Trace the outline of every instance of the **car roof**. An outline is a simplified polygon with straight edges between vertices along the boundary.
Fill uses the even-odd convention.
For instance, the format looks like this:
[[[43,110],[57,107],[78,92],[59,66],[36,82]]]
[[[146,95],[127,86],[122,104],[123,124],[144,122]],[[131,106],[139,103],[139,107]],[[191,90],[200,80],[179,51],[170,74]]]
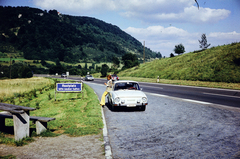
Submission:
[[[114,84],[119,83],[129,83],[127,82],[131,83],[129,82],[135,83],[139,83],[137,81],[127,80],[118,80],[120,81],[115,81]]]

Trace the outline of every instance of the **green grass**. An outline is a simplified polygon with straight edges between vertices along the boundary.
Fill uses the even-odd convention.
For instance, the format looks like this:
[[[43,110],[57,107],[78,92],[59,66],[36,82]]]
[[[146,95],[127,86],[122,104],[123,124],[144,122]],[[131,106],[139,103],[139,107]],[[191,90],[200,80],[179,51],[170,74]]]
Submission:
[[[56,96],[56,102],[54,96],[55,96],[55,92],[52,87],[42,90],[37,90],[35,98],[33,94],[29,99],[29,96],[19,97],[13,98],[15,104],[18,105],[32,107],[38,109],[29,113],[32,116],[39,116],[57,118],[55,120],[48,122],[48,131],[42,136],[54,136],[62,134],[67,134],[71,136],[78,136],[95,134],[99,134],[103,127],[101,109],[97,96],[94,92],[89,86],[84,84],[83,91],[83,99],[81,93],[57,93]],[[6,126],[13,127],[13,119],[6,119]],[[37,127],[31,122],[30,127],[33,128]],[[6,138],[6,136],[2,137],[0,135],[0,141],[2,138]],[[35,132],[30,135],[35,137]],[[17,144],[11,142],[9,143],[15,145]],[[0,144],[2,143],[9,144],[5,142],[0,142]],[[5,101],[6,103],[10,103],[9,101]]]
[[[236,83],[240,83],[240,63],[239,65],[240,57],[240,43],[233,43],[233,44],[222,46],[214,47],[201,52],[193,52],[181,55],[175,57],[152,61],[133,68],[122,71],[118,74],[121,77],[131,77],[152,78],[156,79],[158,76],[162,79],[175,80],[203,81],[217,82]]]
[[[18,61],[25,61],[27,59],[21,58],[11,58],[11,60]],[[5,61],[9,62],[10,60],[10,58],[0,58],[0,61]]]

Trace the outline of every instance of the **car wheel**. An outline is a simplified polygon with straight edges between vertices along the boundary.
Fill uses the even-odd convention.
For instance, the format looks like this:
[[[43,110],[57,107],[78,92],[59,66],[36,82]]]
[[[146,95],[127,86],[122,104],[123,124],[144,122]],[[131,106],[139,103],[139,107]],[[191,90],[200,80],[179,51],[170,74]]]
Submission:
[[[145,111],[146,110],[146,106],[141,106],[140,109],[141,111]]]
[[[111,110],[114,111],[115,109],[115,108],[112,104],[111,106]]]

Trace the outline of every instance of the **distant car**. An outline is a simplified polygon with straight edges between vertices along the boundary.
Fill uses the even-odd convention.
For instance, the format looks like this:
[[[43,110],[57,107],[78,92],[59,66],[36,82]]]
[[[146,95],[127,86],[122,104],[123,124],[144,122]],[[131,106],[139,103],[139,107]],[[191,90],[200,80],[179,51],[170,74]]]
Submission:
[[[111,75],[113,81],[115,81],[119,80],[119,78],[116,74],[112,74],[114,75]]]
[[[146,95],[141,90],[139,86],[138,82],[132,81],[122,80],[124,81],[115,81],[112,87],[112,90],[108,92],[108,102],[112,109],[113,110],[118,107],[138,107],[141,109],[139,110],[145,111],[146,107],[147,104],[148,106],[148,99]]]
[[[85,80],[86,81],[94,81],[94,77],[91,75],[86,75]]]
[[[65,78],[66,76],[67,78],[67,75],[63,73],[62,75],[61,73],[61,77]]]

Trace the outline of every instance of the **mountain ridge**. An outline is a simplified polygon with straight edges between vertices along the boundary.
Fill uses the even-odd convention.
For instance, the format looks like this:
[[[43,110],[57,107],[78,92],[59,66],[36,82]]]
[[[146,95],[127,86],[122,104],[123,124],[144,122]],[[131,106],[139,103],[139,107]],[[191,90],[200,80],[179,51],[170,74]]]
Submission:
[[[47,11],[36,8],[26,7],[4,7],[0,6],[0,40],[1,44],[0,49],[1,52],[7,52],[16,51],[23,52],[24,58],[29,59],[42,60],[40,59],[56,61],[57,57],[60,61],[71,63],[84,62],[111,62],[112,57],[117,57],[119,58],[123,55],[130,52],[137,55],[140,61],[142,60],[143,46],[140,42],[130,35],[121,30],[118,26],[99,20],[93,17],[79,16],[74,16],[61,14],[56,10],[51,10]],[[157,54],[148,48],[145,48],[146,59],[155,58]],[[15,49],[7,49],[13,47]],[[12,47],[5,47],[10,46]]]

